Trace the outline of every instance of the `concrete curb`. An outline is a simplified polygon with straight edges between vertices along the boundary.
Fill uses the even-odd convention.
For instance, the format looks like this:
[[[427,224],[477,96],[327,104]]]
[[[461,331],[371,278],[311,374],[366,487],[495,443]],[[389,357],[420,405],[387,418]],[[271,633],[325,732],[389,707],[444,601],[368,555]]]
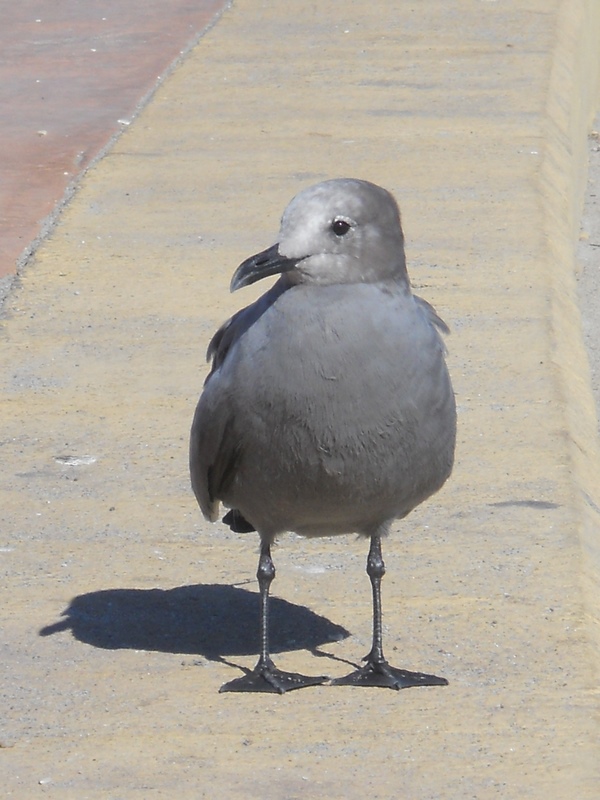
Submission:
[[[600,102],[600,67],[597,44],[600,34],[600,8],[597,3],[572,0],[561,4],[557,24],[557,39],[549,87],[547,152],[543,165],[541,187],[546,210],[546,231],[552,274],[552,333],[558,372],[557,378],[563,394],[566,424],[570,434],[570,456],[572,460],[574,503],[582,546],[582,579],[587,599],[587,621],[597,679],[600,675],[600,454],[598,444],[596,408],[591,390],[589,365],[581,333],[581,321],[577,298],[575,256],[587,170],[587,134]]]

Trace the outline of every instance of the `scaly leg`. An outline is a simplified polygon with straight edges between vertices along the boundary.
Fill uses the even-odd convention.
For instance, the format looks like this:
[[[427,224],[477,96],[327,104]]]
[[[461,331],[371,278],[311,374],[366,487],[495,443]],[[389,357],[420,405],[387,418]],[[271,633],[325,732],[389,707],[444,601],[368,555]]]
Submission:
[[[382,638],[381,580],[385,572],[385,565],[382,556],[380,534],[374,534],[371,538],[371,543],[367,561],[367,573],[371,581],[373,600],[373,638],[372,649],[364,659],[365,665],[346,676],[332,681],[336,685],[375,686],[399,689],[417,686],[438,685],[447,685],[448,680],[432,675],[412,672],[390,666],[383,655]]]
[[[280,693],[309,686],[321,684],[327,680],[327,676],[320,676],[310,677],[295,673],[284,672],[276,668],[270,656],[269,647],[269,594],[270,586],[275,576],[275,569],[271,556],[269,542],[262,542],[257,575],[261,601],[261,650],[258,662],[252,671],[241,677],[228,682],[221,687],[220,692],[259,692]]]

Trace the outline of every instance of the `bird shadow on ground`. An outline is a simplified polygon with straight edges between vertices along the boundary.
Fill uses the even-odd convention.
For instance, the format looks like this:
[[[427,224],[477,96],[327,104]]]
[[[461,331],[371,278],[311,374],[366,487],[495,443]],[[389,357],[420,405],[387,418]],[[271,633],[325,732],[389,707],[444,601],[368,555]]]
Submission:
[[[258,653],[260,601],[258,593],[230,585],[214,584],[199,584],[168,589],[109,589],[76,596],[62,615],[63,619],[40,630],[39,636],[49,636],[69,629],[78,641],[103,649],[130,649],[201,655],[210,660],[222,661],[227,656],[254,655]],[[272,596],[270,606],[271,652],[305,649],[314,651],[321,645],[347,638],[350,634],[346,629],[304,607]]]

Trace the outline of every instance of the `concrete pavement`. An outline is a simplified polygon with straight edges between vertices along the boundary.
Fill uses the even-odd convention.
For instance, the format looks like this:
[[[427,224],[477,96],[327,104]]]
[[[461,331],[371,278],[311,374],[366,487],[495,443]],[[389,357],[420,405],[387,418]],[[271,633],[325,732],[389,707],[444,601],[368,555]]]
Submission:
[[[1,754],[6,796],[71,798],[202,797],[253,798],[597,798],[600,782],[598,762],[599,476],[595,418],[574,287],[574,254],[586,169],[586,133],[599,99],[600,8],[593,0],[397,3],[310,4],[257,4],[239,0],[201,40],[112,149],[86,176],[52,233],[25,268],[4,305],[0,376],[4,598],[2,606],[4,715]],[[402,207],[411,280],[452,326],[449,361],[459,404],[459,445],[456,472],[442,492],[397,526],[387,542],[384,600],[387,647],[395,663],[448,677],[448,688],[394,692],[325,686],[280,696],[217,694],[220,684],[254,662],[256,539],[203,523],[188,487],[186,436],[204,373],[203,352],[213,327],[254,293],[226,293],[231,272],[244,257],[273,241],[281,208],[297,190],[319,179],[345,175],[368,178],[393,190]],[[349,537],[311,542],[287,536],[275,551],[279,605],[278,663],[284,668],[338,676],[369,641],[370,604],[364,544]]]

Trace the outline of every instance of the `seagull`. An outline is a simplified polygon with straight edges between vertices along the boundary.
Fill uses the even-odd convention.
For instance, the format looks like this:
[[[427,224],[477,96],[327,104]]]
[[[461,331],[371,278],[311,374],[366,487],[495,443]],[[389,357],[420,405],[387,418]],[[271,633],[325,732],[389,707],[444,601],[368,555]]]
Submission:
[[[448,684],[445,678],[392,667],[384,656],[382,642],[381,580],[385,572],[381,543],[394,523],[440,489],[452,471],[456,434],[456,408],[441,335],[450,331],[429,303],[412,293],[406,267],[400,212],[392,193],[368,181],[341,177],[306,188],[293,198],[283,214],[277,244],[245,260],[232,275],[231,292],[273,275],[280,277],[258,300],[237,312],[217,330],[207,350],[212,364],[195,412],[190,439],[191,486],[207,520],[217,521],[221,504],[229,510],[223,519],[235,532],[257,531],[261,540],[257,576],[261,600],[260,655],[255,668],[223,685],[219,691],[280,693],[326,682],[328,676],[309,676],[277,669],[269,653],[269,591],[276,572],[270,550],[277,536],[289,530],[307,538],[355,533],[370,540],[366,569],[373,592],[373,647],[356,670],[331,684],[394,688]]]

